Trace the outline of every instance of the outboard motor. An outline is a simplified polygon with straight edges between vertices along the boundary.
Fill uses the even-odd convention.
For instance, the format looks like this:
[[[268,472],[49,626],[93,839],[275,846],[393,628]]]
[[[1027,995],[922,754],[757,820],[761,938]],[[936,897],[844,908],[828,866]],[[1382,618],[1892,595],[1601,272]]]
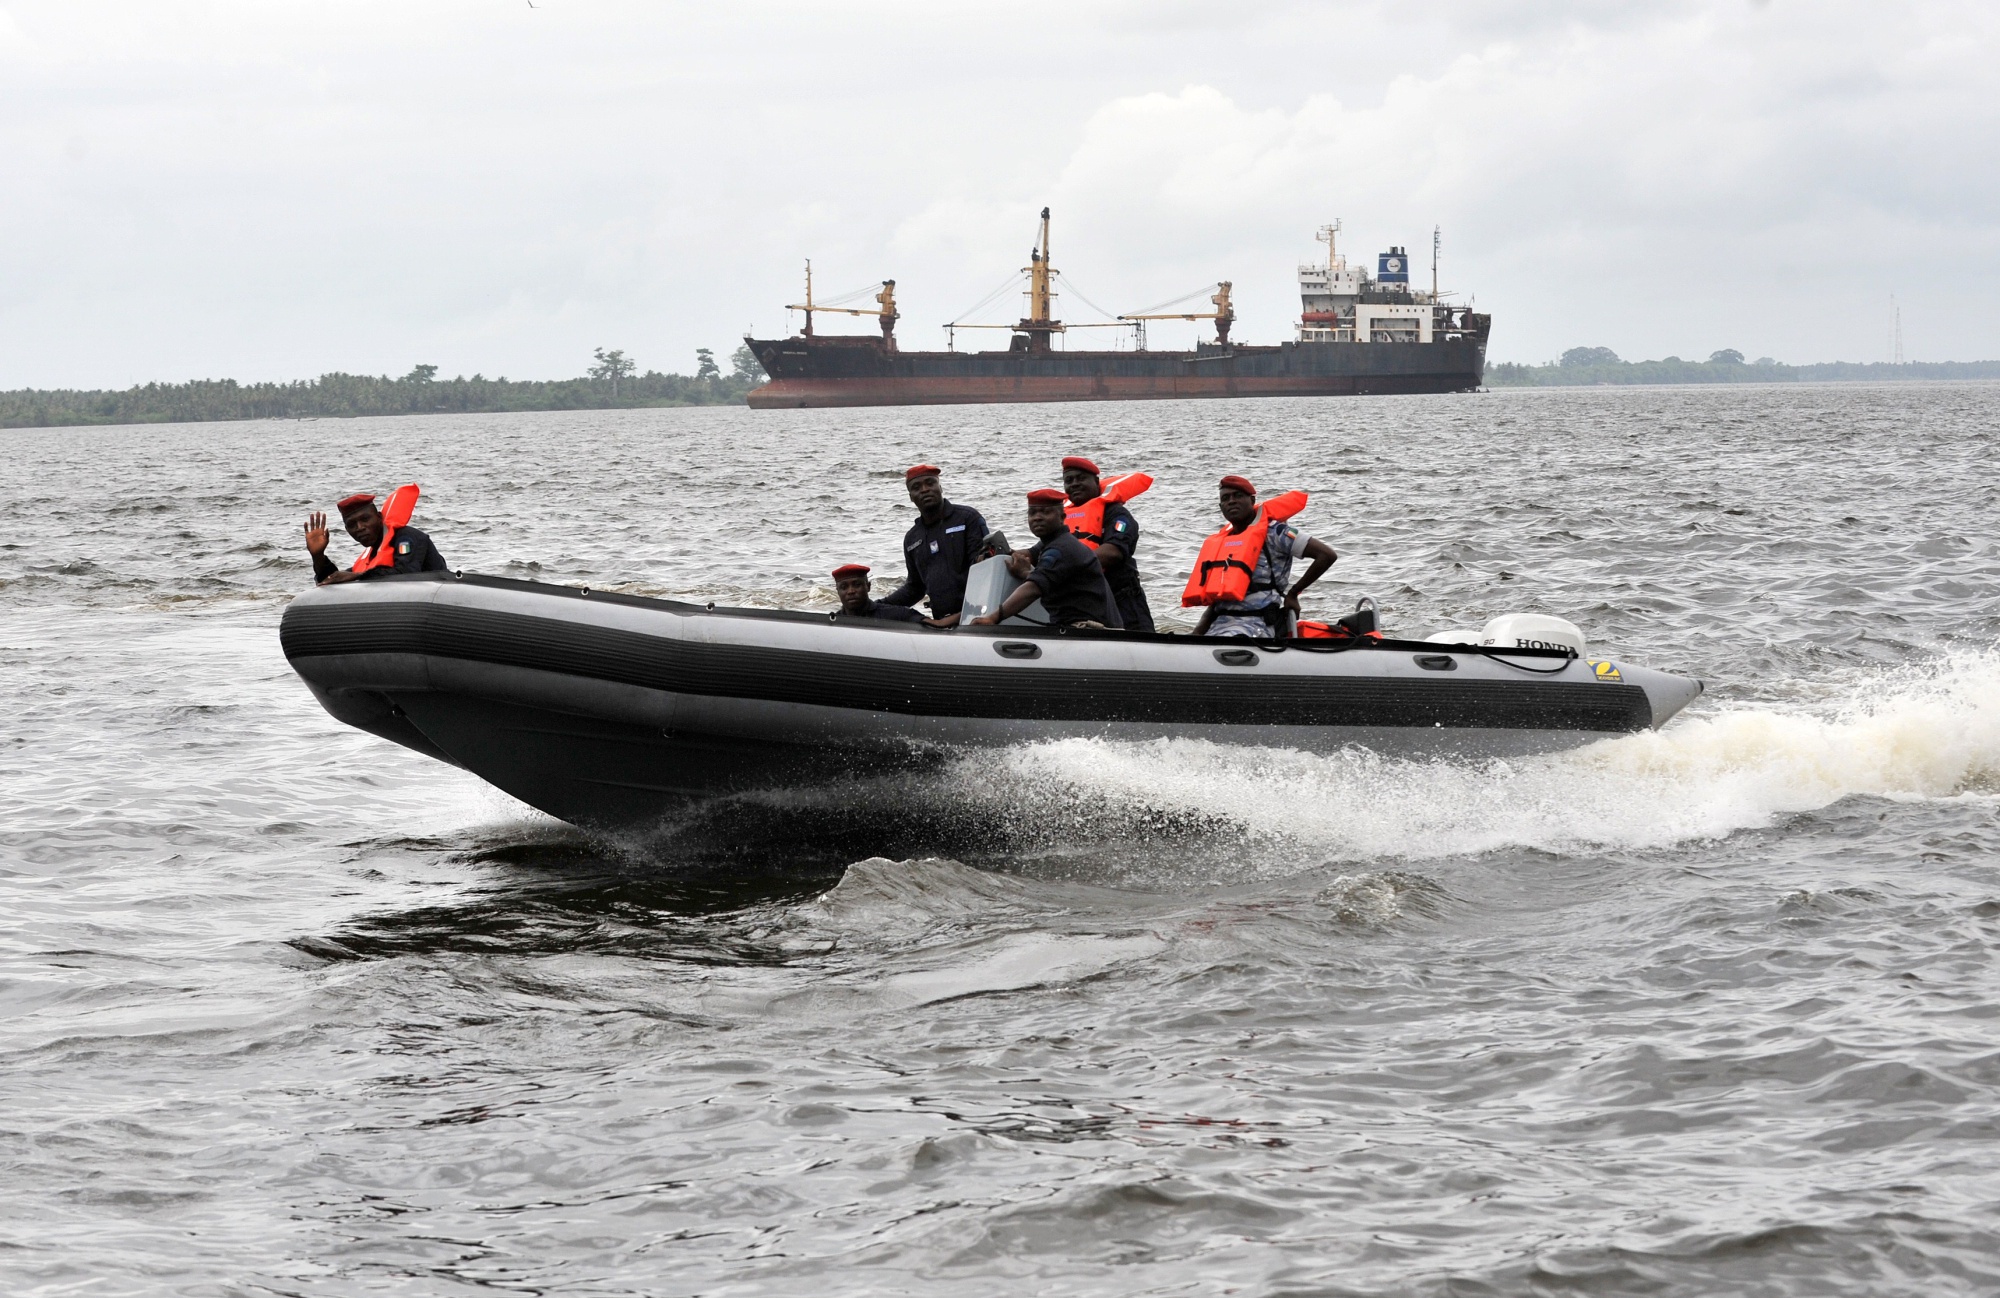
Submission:
[[[1579,628],[1569,621],[1548,615],[1517,613],[1496,617],[1486,624],[1479,641],[1482,646],[1504,648],[1529,648],[1549,650],[1566,650],[1580,658],[1586,654],[1586,642]]]

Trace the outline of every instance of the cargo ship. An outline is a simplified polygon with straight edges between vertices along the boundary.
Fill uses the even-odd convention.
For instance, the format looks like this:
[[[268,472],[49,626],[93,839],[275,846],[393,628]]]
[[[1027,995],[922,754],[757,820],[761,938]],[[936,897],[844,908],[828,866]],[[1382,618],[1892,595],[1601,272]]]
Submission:
[[[1395,246],[1377,256],[1375,270],[1350,265],[1337,248],[1338,222],[1319,230],[1327,260],[1297,268],[1302,307],[1295,340],[1274,345],[1246,345],[1231,340],[1230,282],[1215,284],[1209,312],[1139,311],[1102,324],[1066,324],[1054,316],[1056,272],[1049,257],[1049,210],[1045,208],[1025,276],[1028,314],[1012,325],[949,324],[946,351],[901,351],[896,342],[895,280],[882,281],[871,308],[813,302],[809,263],[806,300],[786,308],[805,311],[803,332],[785,339],[744,339],[771,380],[748,393],[748,405],[761,409],[888,405],[1422,393],[1474,390],[1482,381],[1491,316],[1443,301],[1434,277],[1429,293],[1412,286],[1406,249]],[[1146,323],[1161,320],[1214,321],[1215,338],[1188,351],[1152,351],[1145,346]],[[1072,331],[1089,328],[1130,329],[1130,349],[1085,350],[1056,345]],[[880,336],[817,334],[812,317],[828,313],[877,318]],[[1004,329],[1012,334],[1005,350],[961,351],[955,347],[959,330]]]

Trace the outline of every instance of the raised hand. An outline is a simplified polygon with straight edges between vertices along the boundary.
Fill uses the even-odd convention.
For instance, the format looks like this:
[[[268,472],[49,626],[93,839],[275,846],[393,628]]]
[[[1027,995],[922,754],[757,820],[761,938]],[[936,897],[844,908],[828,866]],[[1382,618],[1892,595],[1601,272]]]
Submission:
[[[328,544],[329,534],[324,513],[316,511],[312,513],[304,526],[304,531],[306,546],[310,554],[318,557],[324,553]]]

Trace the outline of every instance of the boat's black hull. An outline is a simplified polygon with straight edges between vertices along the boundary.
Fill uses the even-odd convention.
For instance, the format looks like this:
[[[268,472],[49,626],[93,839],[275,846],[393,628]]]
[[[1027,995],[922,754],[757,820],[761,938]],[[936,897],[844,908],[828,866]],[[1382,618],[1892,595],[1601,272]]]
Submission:
[[[1087,351],[911,352],[892,349],[874,338],[834,337],[746,340],[773,381],[752,390],[747,400],[755,408],[1430,393],[1476,390],[1483,380],[1488,321],[1476,315],[1473,328],[1431,342],[1289,343],[1276,346],[1205,345],[1190,352]]]
[[[536,807],[575,823],[611,829],[646,823],[693,800],[763,788],[808,784],[899,765],[937,753],[1069,737],[1173,738],[1330,751],[1355,743],[1391,752],[1525,753],[1561,748],[1657,725],[1695,695],[1699,684],[1632,667],[1626,679],[1604,679],[1574,659],[1498,664],[1475,650],[1391,643],[1329,656],[1233,641],[1008,627],[940,633],[898,623],[831,621],[822,616],[699,607],[491,579],[392,578],[312,592],[289,606],[281,629],[285,653],[328,710],[343,721],[469,770]]]

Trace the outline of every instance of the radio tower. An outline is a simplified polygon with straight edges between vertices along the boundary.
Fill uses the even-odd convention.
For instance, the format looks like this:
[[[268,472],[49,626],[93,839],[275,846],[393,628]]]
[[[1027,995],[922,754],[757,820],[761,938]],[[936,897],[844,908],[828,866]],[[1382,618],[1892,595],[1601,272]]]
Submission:
[[[1892,338],[1893,364],[1899,366],[1905,363],[1899,304],[1892,292]]]

